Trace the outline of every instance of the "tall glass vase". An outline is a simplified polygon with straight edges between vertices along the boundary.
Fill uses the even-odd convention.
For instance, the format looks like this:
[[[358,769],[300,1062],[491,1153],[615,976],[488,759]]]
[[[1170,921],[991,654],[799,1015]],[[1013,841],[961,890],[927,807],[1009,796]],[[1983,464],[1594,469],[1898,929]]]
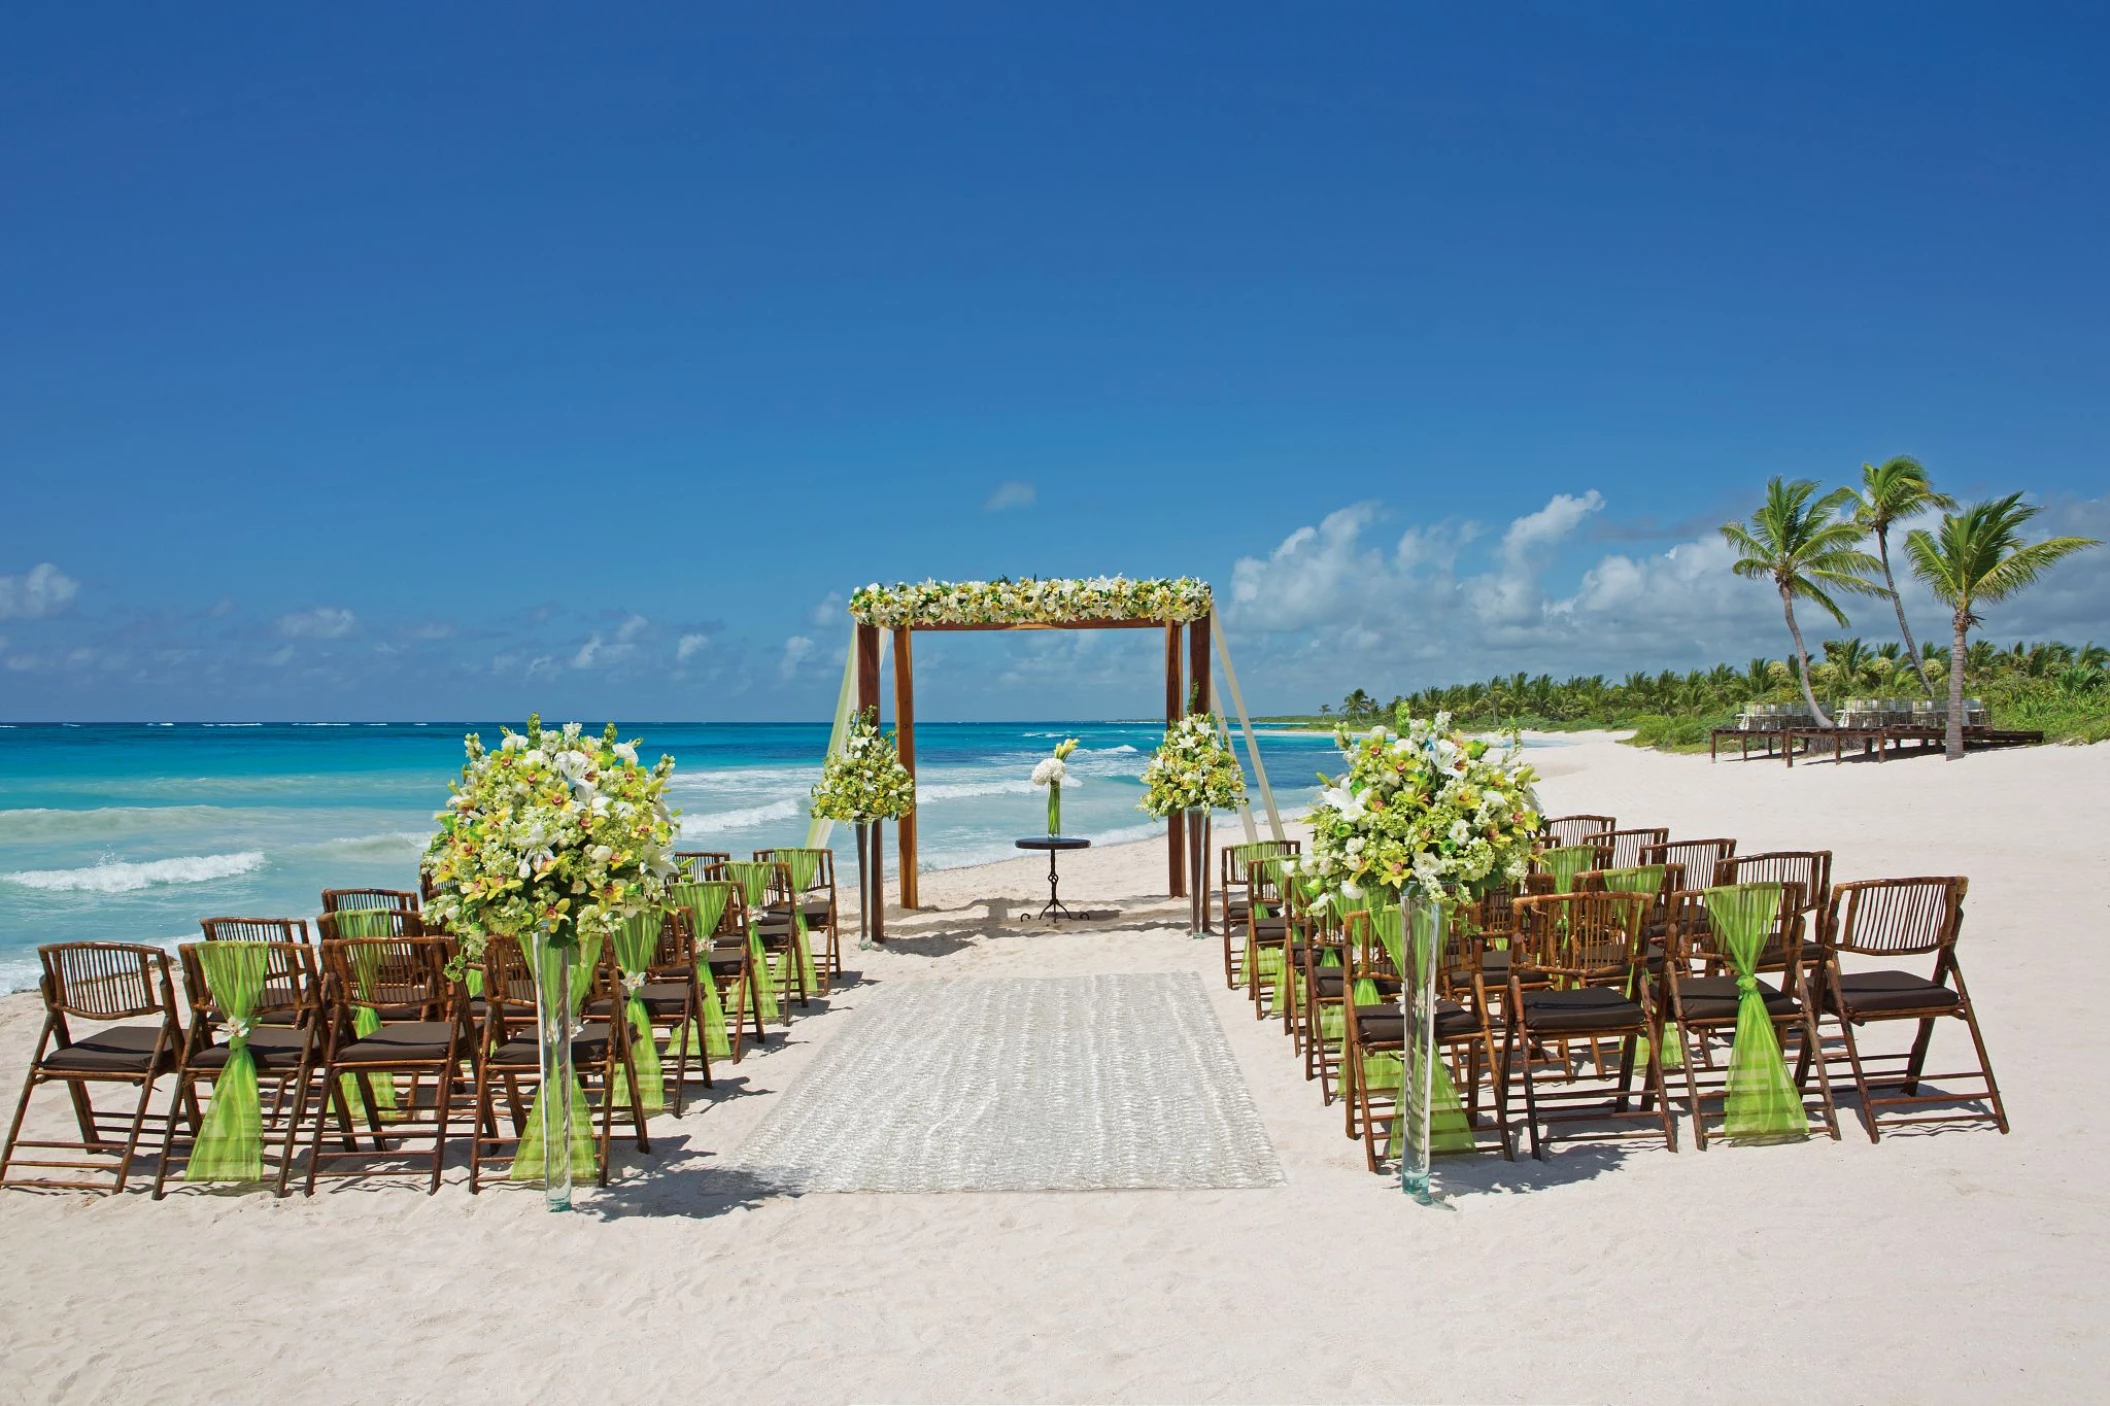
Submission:
[[[540,1110],[542,1171],[547,1210],[565,1213],[572,1208],[574,1095],[577,1085],[573,1055],[572,961],[576,947],[576,933],[567,927],[538,929],[531,940],[535,943],[537,1027],[541,1082],[537,1102]]]
[[[1206,825],[1209,812],[1203,809],[1188,809],[1185,813],[1185,832],[1188,855],[1190,910],[1190,936],[1197,939],[1204,937],[1208,906],[1206,889],[1207,869],[1207,842]]]
[[[1402,1190],[1424,1205],[1438,1204],[1432,1180],[1432,1113],[1436,1096],[1436,973],[1446,942],[1450,906],[1440,898],[1411,892],[1404,897],[1404,993],[1407,1042],[1398,1115],[1406,1120],[1400,1164]]]
[[[1049,787],[1048,816],[1048,835],[1059,836],[1061,832],[1061,781],[1051,781]]]
[[[874,828],[869,823],[859,822],[855,824],[859,896],[859,950],[870,950],[872,946],[870,935],[871,894],[868,876],[867,855],[870,831]]]

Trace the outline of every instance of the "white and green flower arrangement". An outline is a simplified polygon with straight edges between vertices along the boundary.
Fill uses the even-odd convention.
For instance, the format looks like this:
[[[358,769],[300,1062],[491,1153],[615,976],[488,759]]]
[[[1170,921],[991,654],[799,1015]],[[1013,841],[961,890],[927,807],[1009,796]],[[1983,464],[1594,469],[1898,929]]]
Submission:
[[[1433,720],[1412,719],[1404,736],[1380,725],[1365,734],[1337,733],[1337,743],[1349,761],[1346,773],[1326,786],[1309,813],[1312,850],[1300,869],[1319,878],[1327,894],[1354,904],[1376,889],[1396,900],[1408,889],[1438,901],[1463,902],[1497,884],[1523,879],[1540,822],[1533,767],[1521,758],[1521,742],[1512,734],[1499,750],[1452,728],[1450,714],[1440,711]]]
[[[886,628],[946,625],[1053,625],[1080,621],[1145,620],[1183,623],[1208,617],[1214,606],[1210,585],[1196,578],[1129,579],[1117,576],[1074,579],[901,583],[886,587],[874,582],[855,591],[849,600],[849,612],[858,623]]]
[[[664,799],[672,757],[649,767],[639,761],[635,741],[622,742],[613,723],[598,737],[587,736],[578,722],[547,732],[535,714],[523,734],[505,730],[500,748],[487,752],[476,733],[465,737],[466,761],[421,862],[435,892],[424,910],[456,936],[469,963],[478,960],[490,935],[521,937],[543,930],[554,945],[569,946],[583,935],[610,939],[623,921],[660,904],[676,868],[672,855],[677,815]]]
[[[1048,832],[1051,836],[1060,834],[1060,816],[1062,787],[1068,779],[1067,760],[1079,745],[1079,739],[1070,738],[1058,744],[1051,755],[1037,763],[1031,774],[1032,785],[1049,788],[1048,815]]]
[[[866,709],[852,716],[840,751],[826,759],[821,779],[812,790],[811,814],[822,819],[861,825],[904,817],[916,809],[915,781],[901,761],[894,733],[880,734],[876,709]]]
[[[1160,819],[1182,811],[1231,809],[1245,799],[1244,775],[1235,755],[1221,738],[1210,715],[1198,712],[1187,714],[1170,726],[1146,765],[1142,778],[1146,792],[1139,808]]]

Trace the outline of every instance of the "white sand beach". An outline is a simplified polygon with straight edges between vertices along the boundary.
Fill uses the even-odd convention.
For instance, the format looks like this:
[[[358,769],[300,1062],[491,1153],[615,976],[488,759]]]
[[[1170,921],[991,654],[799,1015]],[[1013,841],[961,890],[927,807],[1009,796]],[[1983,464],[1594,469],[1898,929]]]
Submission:
[[[1223,986],[1219,945],[1187,937],[1184,902],[1167,901],[1161,842],[1064,857],[1064,899],[1118,915],[1055,930],[1023,918],[1046,895],[1041,858],[924,876],[925,912],[891,918],[887,950],[846,955],[863,979],[792,1025],[788,1042],[720,1069],[715,1094],[653,1124],[653,1154],[627,1153],[618,1183],[551,1217],[534,1190],[501,1185],[471,1199],[458,1164],[436,1197],[407,1182],[336,1187],[312,1198],[179,1191],[157,1204],[138,1189],[119,1198],[0,1193],[0,1398],[25,1401],[391,1401],[556,1398],[777,1401],[1823,1400],[2099,1399],[2110,1356],[2101,1333],[2110,1256],[2101,1028],[2089,1017],[2110,866],[2110,745],[1789,769],[1637,751],[1588,733],[1540,753],[1545,807],[1670,826],[1674,837],[1735,836],[1743,850],[1831,848],[1837,879],[1963,874],[1972,882],[1960,954],[2012,1120],[2011,1136],[1980,1126],[1869,1141],[1848,1103],[1838,1144],[1555,1150],[1548,1163],[1480,1157],[1439,1163],[1449,1209],[1421,1208],[1365,1166],[1279,1031]],[[1281,1184],[1238,1190],[764,1195],[720,1169],[864,1004],[935,978],[1198,972],[1282,1170]],[[11,1099],[40,1018],[34,995],[0,1001],[0,1066]],[[44,1095],[34,1118],[62,1122],[63,1095]],[[1938,1051],[1967,1038],[1945,1025]]]

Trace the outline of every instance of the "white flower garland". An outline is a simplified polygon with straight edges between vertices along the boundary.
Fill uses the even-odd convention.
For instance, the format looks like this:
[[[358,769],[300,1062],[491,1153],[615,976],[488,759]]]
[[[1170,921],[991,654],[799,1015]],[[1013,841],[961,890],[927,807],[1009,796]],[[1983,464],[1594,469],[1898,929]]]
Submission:
[[[859,623],[886,628],[943,625],[1059,624],[1103,620],[1149,620],[1182,623],[1206,617],[1214,607],[1210,585],[1193,577],[1130,580],[1120,576],[1077,579],[901,583],[890,587],[874,582],[852,593],[848,611]]]

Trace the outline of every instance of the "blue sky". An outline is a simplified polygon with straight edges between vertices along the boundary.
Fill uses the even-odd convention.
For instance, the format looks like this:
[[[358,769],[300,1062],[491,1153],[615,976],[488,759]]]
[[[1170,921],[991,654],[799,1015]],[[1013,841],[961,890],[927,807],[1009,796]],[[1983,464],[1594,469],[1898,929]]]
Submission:
[[[21,718],[480,716],[820,717],[832,703],[849,589],[870,579],[1189,572],[1214,581],[1255,706],[1306,709],[1359,683],[1381,693],[1514,668],[1619,672],[1784,651],[1766,590],[1727,578],[1708,538],[1776,473],[1836,481],[1891,453],[1914,452],[1958,495],[2029,489],[2052,527],[2110,537],[2110,99],[2098,79],[2106,22],[2080,5],[2002,14],[1924,7],[1238,6],[710,6],[51,11],[10,16],[0,65],[0,715]],[[930,717],[1139,714],[1156,704],[1150,641],[1111,635],[947,638],[918,654]],[[2110,638],[2110,567],[2085,558],[1991,621],[1994,632]],[[1886,638],[1879,607],[1861,606],[1859,631]]]

